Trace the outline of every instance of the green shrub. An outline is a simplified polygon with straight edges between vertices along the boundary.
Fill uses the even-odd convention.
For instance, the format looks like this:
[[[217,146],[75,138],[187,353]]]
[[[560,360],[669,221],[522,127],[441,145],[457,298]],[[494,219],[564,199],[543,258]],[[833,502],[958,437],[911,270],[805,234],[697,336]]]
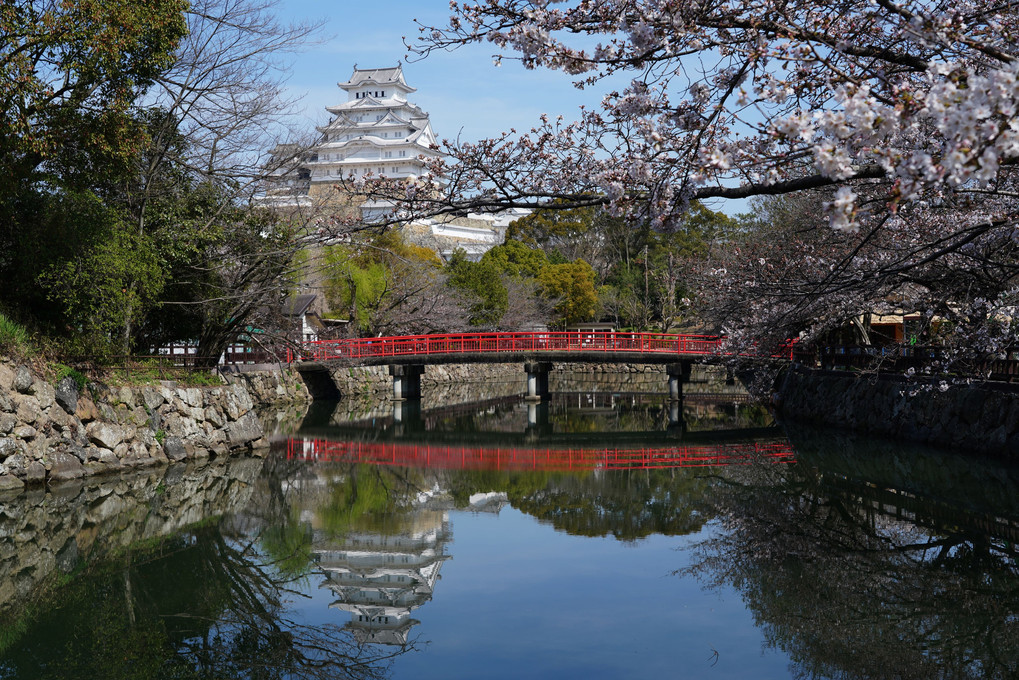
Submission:
[[[55,384],[59,384],[65,377],[70,377],[75,381],[79,393],[84,393],[86,385],[88,381],[86,376],[74,368],[61,364],[53,364],[56,371]]]

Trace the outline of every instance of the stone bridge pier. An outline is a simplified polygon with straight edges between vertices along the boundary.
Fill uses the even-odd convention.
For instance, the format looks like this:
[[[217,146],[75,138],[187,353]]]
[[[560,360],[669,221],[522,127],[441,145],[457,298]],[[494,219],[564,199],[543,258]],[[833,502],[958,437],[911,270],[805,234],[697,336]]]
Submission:
[[[524,369],[527,375],[526,382],[526,386],[527,390],[525,399],[529,401],[540,401],[543,397],[547,397],[549,393],[549,373],[553,366],[551,362],[544,362],[530,361],[524,363]]]
[[[425,367],[420,364],[408,364],[404,365],[390,364],[389,373],[393,380],[393,401],[414,400],[421,400],[421,380]]]
[[[689,382],[692,370],[692,361],[683,361],[666,365],[666,371],[668,378],[669,408],[669,424],[668,428],[670,432],[681,435],[686,430],[686,424],[683,415],[682,403],[683,395],[683,384]]]
[[[692,362],[686,361],[668,364],[666,368],[666,372],[668,376],[668,391],[670,401],[682,401],[683,395],[683,384],[689,382],[692,369]]]

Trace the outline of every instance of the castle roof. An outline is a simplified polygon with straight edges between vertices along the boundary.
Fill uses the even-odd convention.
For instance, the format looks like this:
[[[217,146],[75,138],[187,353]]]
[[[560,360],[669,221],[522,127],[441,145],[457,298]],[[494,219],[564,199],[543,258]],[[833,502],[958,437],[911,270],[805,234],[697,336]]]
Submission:
[[[339,87],[345,90],[349,90],[360,86],[372,84],[383,86],[394,86],[406,92],[413,92],[417,90],[407,85],[402,72],[402,65],[399,64],[395,67],[371,69],[358,69],[355,64],[354,71],[350,79],[345,82],[338,83]]]

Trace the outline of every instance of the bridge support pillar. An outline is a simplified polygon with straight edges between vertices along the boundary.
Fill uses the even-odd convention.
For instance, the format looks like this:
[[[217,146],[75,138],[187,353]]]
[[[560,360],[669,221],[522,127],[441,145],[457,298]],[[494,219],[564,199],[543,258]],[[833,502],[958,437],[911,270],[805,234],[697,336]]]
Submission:
[[[552,366],[551,362],[525,362],[524,369],[527,375],[527,389],[526,400],[540,400],[544,397],[547,397],[549,392],[549,372]]]
[[[421,376],[424,371],[424,365],[389,365],[389,373],[393,380],[393,401],[412,400],[419,400],[421,396]]]
[[[669,402],[669,420],[668,431],[673,434],[682,436],[686,428],[682,405],[683,393],[683,383],[688,382],[690,378],[692,367],[692,362],[686,361],[667,365],[666,370],[668,376]]]
[[[681,401],[683,397],[683,383],[688,382],[691,374],[692,363],[688,361],[684,362],[679,362],[667,365],[667,369],[669,393],[670,400],[675,401]]]

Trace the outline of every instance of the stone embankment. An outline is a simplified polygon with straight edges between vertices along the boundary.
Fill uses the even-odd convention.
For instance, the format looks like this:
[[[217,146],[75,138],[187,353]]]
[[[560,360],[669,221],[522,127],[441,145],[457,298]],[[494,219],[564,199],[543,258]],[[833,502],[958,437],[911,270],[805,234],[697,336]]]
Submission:
[[[427,389],[452,384],[487,382],[519,382],[522,386],[526,378],[521,364],[440,364],[427,366],[421,378],[422,389]],[[342,399],[356,397],[391,393],[393,380],[387,366],[339,367],[331,371],[331,377]]]
[[[775,403],[783,418],[822,426],[835,427],[934,445],[1019,457],[1019,392],[1012,385],[991,383],[953,384],[939,380],[909,379],[901,375],[879,375],[795,368],[784,372],[776,381]]]
[[[554,391],[580,391],[602,388],[641,392],[667,392],[667,378],[665,366],[653,364],[617,364],[555,363],[550,373],[550,388]],[[433,396],[452,386],[483,383],[506,386],[496,396],[515,394],[524,390],[526,375],[520,362],[500,364],[451,364],[429,365],[421,377],[424,401],[434,401]],[[392,392],[392,380],[386,366],[338,367],[331,372],[332,379],[343,399]],[[724,390],[725,371],[717,367],[694,365],[691,379],[692,387],[710,383],[713,391]]]
[[[28,485],[57,482],[129,468],[228,454],[241,451],[259,451],[267,445],[254,403],[270,403],[285,398],[302,399],[300,380],[286,374],[234,377],[231,384],[213,387],[183,387],[171,382],[133,387],[111,387],[91,382],[81,394],[74,380],[68,377],[54,385],[25,366],[0,359],[0,489],[16,489]]]

